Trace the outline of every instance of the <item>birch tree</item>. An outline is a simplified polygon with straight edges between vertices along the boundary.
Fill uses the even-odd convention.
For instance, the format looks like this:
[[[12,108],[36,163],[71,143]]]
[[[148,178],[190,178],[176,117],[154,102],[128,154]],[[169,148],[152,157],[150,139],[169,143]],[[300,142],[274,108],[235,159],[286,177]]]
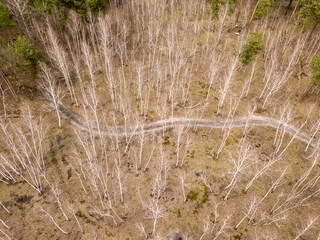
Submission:
[[[65,95],[61,89],[59,85],[58,86],[54,80],[53,80],[51,71],[44,63],[40,63],[40,67],[41,67],[43,73],[42,80],[42,84],[41,86],[43,90],[43,96],[45,100],[49,102],[49,103],[56,112],[58,119],[58,125],[60,129],[61,127],[61,119],[59,107],[62,103],[62,101]]]

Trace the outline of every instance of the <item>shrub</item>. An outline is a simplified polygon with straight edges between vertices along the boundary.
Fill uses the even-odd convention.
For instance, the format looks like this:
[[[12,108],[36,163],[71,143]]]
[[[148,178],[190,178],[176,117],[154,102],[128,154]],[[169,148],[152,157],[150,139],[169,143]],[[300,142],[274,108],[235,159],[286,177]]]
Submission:
[[[241,54],[241,59],[242,63],[246,65],[250,63],[253,57],[258,54],[259,51],[262,50],[265,44],[265,42],[263,39],[263,37],[262,32],[252,32],[249,36],[247,41]]]
[[[319,85],[320,83],[320,57],[318,56],[314,56],[310,66],[312,71],[313,75],[311,79],[315,84]]]
[[[0,1],[0,26],[4,27],[5,28],[9,29],[13,28],[16,24],[15,21],[11,20],[10,16],[10,12],[9,9],[7,9]]]
[[[38,69],[37,66],[37,61],[43,59],[43,57],[41,51],[37,50],[30,42],[23,37],[19,36],[16,40],[11,42],[11,44],[10,48],[12,53],[17,56],[22,57],[23,60],[22,65],[27,67],[32,73],[36,74]]]

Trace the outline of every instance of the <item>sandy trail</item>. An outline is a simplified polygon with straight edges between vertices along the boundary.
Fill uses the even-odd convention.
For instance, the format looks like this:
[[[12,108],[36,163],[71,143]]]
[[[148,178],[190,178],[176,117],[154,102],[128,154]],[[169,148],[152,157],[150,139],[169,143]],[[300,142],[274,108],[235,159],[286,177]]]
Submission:
[[[272,118],[261,116],[253,115],[249,117],[245,117],[233,118],[232,120],[224,119],[205,119],[183,118],[171,118],[149,123],[139,123],[139,125],[133,126],[99,126],[101,134],[108,136],[116,136],[120,137],[138,135],[142,132],[145,133],[153,133],[151,132],[161,131],[179,126],[192,127],[202,127],[216,129],[227,127],[236,128],[245,127],[247,123],[250,126],[255,126],[268,127],[276,129],[282,124],[279,120]],[[62,104],[59,105],[60,112],[71,122],[71,124],[80,129],[86,131],[92,131],[98,134],[98,130],[97,126],[87,126],[84,119],[73,112]],[[292,125],[288,124],[285,128],[285,132],[304,143],[307,144],[311,141],[310,146],[315,147],[316,145],[313,139],[308,135]]]

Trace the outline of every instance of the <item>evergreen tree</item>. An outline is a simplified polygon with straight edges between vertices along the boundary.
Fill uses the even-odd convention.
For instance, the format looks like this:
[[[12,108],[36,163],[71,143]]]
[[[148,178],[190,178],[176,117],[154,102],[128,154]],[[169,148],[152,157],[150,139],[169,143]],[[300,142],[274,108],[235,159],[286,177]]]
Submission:
[[[318,86],[320,85],[320,57],[318,56],[314,56],[311,62],[310,67],[312,71],[312,75],[311,80],[312,82],[301,98],[301,100],[303,100],[305,96],[309,94],[310,91],[315,85]]]
[[[10,12],[9,9],[8,9],[4,6],[2,2],[0,2],[0,26],[5,28],[9,29],[13,28],[16,24],[15,21],[11,20],[10,16]]]
[[[250,63],[253,57],[257,55],[260,50],[262,50],[265,44],[265,42],[263,39],[263,37],[262,32],[258,32],[260,31],[256,32],[252,32],[249,36],[247,41],[241,54],[241,60],[244,65],[246,65]]]
[[[255,12],[255,16],[259,18],[264,17],[267,15],[272,5],[273,1],[271,0],[260,0],[260,3],[259,3]]]
[[[303,5],[299,13],[299,21],[307,27],[311,27],[313,26],[311,33],[313,32],[319,23],[320,21],[320,0],[306,0],[302,1],[302,3]]]
[[[21,63],[21,65],[25,66],[26,67],[34,74],[36,74],[38,70],[38,64],[37,66],[38,60],[44,59],[42,54],[41,51],[37,50],[28,40],[23,37],[19,36],[16,40],[11,42],[10,47],[11,52],[13,56],[15,56],[19,57],[23,59]]]

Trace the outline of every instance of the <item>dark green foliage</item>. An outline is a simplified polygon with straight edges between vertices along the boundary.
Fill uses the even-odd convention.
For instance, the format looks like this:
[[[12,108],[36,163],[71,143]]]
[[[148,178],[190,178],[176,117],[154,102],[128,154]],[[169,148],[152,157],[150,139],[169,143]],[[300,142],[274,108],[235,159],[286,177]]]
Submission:
[[[85,6],[87,10],[89,10],[94,13],[98,13],[100,9],[101,10],[104,10],[106,7],[106,1],[104,0],[86,0],[85,2]]]
[[[24,195],[19,197],[18,197],[16,201],[16,202],[21,203],[26,203],[30,202],[30,201],[32,198],[32,196],[28,195]]]
[[[106,0],[30,0],[30,4],[35,8],[41,8],[51,13],[57,8],[60,11],[64,12],[69,9],[71,9],[82,15],[86,15],[88,11],[92,12],[92,13],[96,14],[101,10],[105,10],[107,6],[106,4]]]
[[[201,200],[201,204],[205,204],[208,200],[209,202],[209,198],[210,192],[207,186],[204,186],[204,191],[203,196]]]
[[[210,199],[210,192],[208,187],[204,185],[203,188],[203,189],[196,188],[189,191],[186,197],[186,201],[194,201],[196,202],[193,214],[197,214],[199,211],[199,209],[203,207]]]
[[[42,53],[38,50],[27,40],[23,37],[19,36],[16,40],[11,42],[10,49],[13,55],[16,56],[20,57],[23,59],[21,63],[22,65],[27,67],[32,73],[36,74],[38,69],[37,64],[38,60],[39,60],[43,59]]]
[[[53,165],[58,165],[58,161],[56,157],[54,155],[51,160],[51,163],[55,164]]]
[[[238,234],[234,236],[234,239],[237,240],[241,240],[241,238],[242,234],[238,235],[240,234]]]
[[[300,22],[308,27],[312,26],[320,22],[320,1],[318,0],[305,0],[303,1],[302,2],[303,6],[299,12],[299,20]]]
[[[255,12],[255,16],[259,17],[259,18],[261,17],[265,17],[268,13],[270,9],[273,2],[273,0],[260,0],[259,4]]]
[[[0,1],[0,26],[5,28],[9,29],[13,28],[16,24],[15,21],[11,20],[10,16],[10,12],[9,9],[7,9]]]
[[[197,188],[196,190],[192,190],[188,193],[186,197],[186,201],[190,200],[191,201],[196,201],[199,194],[199,190]]]
[[[262,32],[252,32],[249,36],[247,41],[241,54],[241,59],[242,63],[246,65],[250,63],[253,57],[258,54],[259,51],[262,50],[265,44],[265,42],[263,39],[263,37]]]
[[[318,56],[314,56],[310,66],[312,70],[313,74],[313,75],[311,79],[314,83],[318,85],[320,82],[320,57]]]
[[[64,165],[68,165],[69,164],[67,160],[66,161],[66,157],[64,154],[61,159],[61,161],[62,161]]]
[[[223,0],[210,0],[211,4],[212,14],[213,12],[214,17],[218,18],[219,17],[219,13],[221,6],[223,6],[228,3],[229,5],[229,14],[232,14],[234,12],[236,4],[237,4],[238,0],[229,0],[231,1]]]
[[[163,143],[165,145],[170,145],[169,136],[168,138],[166,135],[165,140]]]
[[[180,218],[181,216],[181,211],[179,207],[177,210],[177,217]]]
[[[67,179],[69,180],[72,176],[72,169],[68,169],[67,172]]]

